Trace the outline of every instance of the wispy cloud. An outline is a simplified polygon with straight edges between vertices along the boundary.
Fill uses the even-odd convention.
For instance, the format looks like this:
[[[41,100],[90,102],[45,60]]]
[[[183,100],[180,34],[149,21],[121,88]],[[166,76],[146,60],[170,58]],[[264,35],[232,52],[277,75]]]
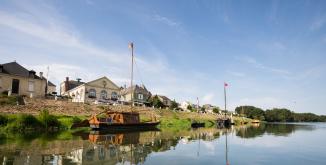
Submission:
[[[245,73],[233,71],[228,71],[228,73],[236,77],[244,77],[247,75]]]
[[[204,96],[202,99],[202,103],[204,104],[208,104],[214,102],[214,100],[213,100],[215,96],[215,94],[211,93],[209,93],[205,95]]]
[[[171,19],[164,16],[162,16],[158,14],[154,14],[153,18],[154,20],[162,23],[167,25],[171,27],[179,27],[180,25],[181,24]]]
[[[324,16],[316,18],[312,23],[311,22],[310,29],[311,31],[315,31],[318,30],[324,26],[326,22],[326,17]]]
[[[236,57],[237,60],[243,61],[247,63],[256,68],[267,71],[277,74],[285,75],[289,75],[292,73],[286,70],[272,67],[270,67],[265,65],[259,62],[255,59],[251,57],[246,56],[244,57]]]
[[[25,66],[34,70],[46,72],[47,66],[50,66],[50,80],[57,84],[64,80],[66,76],[73,78],[81,78],[85,81],[90,81],[101,76],[107,76],[119,85],[128,84],[129,80],[130,60],[129,52],[127,50],[127,43],[124,50],[118,48],[111,50],[98,46],[88,39],[84,37],[79,29],[70,23],[69,19],[64,17],[57,11],[55,6],[44,2],[39,5],[34,5],[17,3],[12,10],[8,11],[4,10],[0,11],[0,27],[1,37],[0,42],[8,45],[0,45],[1,51],[7,54],[15,54],[12,58],[16,59]],[[152,58],[148,59],[138,55],[139,51],[136,52],[137,70],[140,72],[135,72],[136,82],[140,83],[144,82],[145,84],[153,93],[164,94],[176,99],[185,100],[194,95],[200,95],[201,90],[197,84],[200,79],[189,80],[188,77],[191,77],[191,73],[174,71],[164,59],[164,53],[153,44],[152,48],[146,53],[150,53]],[[179,27],[180,24],[165,17],[156,15],[156,20],[173,27]],[[6,35],[8,31],[12,35]]]

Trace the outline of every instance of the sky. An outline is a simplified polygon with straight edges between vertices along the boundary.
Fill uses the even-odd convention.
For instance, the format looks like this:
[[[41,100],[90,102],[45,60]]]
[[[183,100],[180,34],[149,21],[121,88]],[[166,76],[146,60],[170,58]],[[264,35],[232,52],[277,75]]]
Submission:
[[[128,43],[133,41],[136,61],[135,68],[135,83],[144,85],[154,94],[165,95],[179,102],[188,101],[195,103],[198,96],[200,104],[210,103],[224,108],[224,82],[228,82],[227,93],[227,109],[232,110],[239,105],[253,105],[264,109],[277,108],[287,108],[296,112],[312,112],[318,114],[326,114],[326,1],[310,0],[250,0],[228,0],[224,1],[208,0],[154,0],[128,0],[82,0],[78,1],[52,0],[43,1],[39,0],[0,0],[0,63],[16,61],[29,69],[46,72],[49,65],[49,79],[59,87],[59,83],[63,81],[68,76],[72,79],[80,78],[85,82],[106,76],[120,86],[130,84],[131,57]]]

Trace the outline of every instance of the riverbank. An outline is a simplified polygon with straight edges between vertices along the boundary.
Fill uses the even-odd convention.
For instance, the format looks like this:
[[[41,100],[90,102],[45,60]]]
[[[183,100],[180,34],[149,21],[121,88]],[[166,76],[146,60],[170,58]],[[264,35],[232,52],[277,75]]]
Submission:
[[[50,117],[52,123],[55,123],[56,128],[65,129],[69,129],[73,123],[76,123],[89,118],[92,114],[97,114],[105,110],[120,111],[130,111],[130,106],[119,105],[117,106],[111,106],[91,105],[78,103],[74,103],[66,101],[60,101],[41,99],[25,99],[25,105],[16,105],[12,104],[2,105],[0,108],[0,113],[2,116],[2,123],[0,120],[0,127],[10,130],[12,125],[25,126],[33,128],[37,126],[37,130],[44,130],[45,125],[44,121],[40,121],[42,113],[46,111]],[[154,116],[161,121],[160,128],[175,130],[189,129],[192,121],[204,122],[206,127],[213,127],[218,116],[215,114],[200,114],[193,112],[186,112],[174,111],[167,109],[158,109],[147,107],[134,107],[132,111],[139,112],[141,121],[150,121],[152,116]],[[239,125],[241,122],[250,123],[251,119],[234,117],[235,124]],[[18,130],[25,130],[18,127]]]

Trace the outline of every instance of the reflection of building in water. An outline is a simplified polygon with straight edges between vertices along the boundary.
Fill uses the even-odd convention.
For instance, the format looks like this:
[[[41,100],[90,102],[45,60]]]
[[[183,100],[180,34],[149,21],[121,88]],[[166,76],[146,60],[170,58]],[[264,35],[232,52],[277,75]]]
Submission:
[[[85,146],[83,153],[84,161],[83,159],[83,164],[98,164],[96,163],[104,164],[102,163],[109,164],[113,164],[129,162],[129,163],[136,164],[141,163],[145,161],[148,154],[149,154],[153,151],[157,151],[163,149],[161,148],[166,147],[161,140],[155,140],[159,132],[134,132],[136,133],[112,134],[106,134],[102,135],[98,134],[89,134],[89,140],[94,144],[88,145],[90,146]],[[170,148],[171,146],[167,147]]]
[[[218,138],[220,129],[199,129],[198,130],[194,130],[178,132],[142,132],[128,133],[90,134],[82,135],[83,140],[79,139],[69,140],[52,140],[44,142],[44,141],[36,139],[26,145],[8,144],[4,144],[0,145],[0,164],[12,164],[16,165],[25,164],[56,164],[60,165],[65,164],[107,164],[128,163],[137,164],[145,162],[148,155],[153,152],[162,152],[173,149],[178,144],[182,138],[189,141],[194,140],[201,139],[209,141]]]

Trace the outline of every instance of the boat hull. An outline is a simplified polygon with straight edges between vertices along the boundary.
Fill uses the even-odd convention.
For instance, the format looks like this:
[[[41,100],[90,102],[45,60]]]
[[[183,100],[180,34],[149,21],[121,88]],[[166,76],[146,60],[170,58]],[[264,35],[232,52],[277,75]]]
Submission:
[[[161,122],[147,122],[145,123],[139,123],[125,124],[115,123],[111,124],[107,123],[91,124],[90,123],[90,128],[94,130],[128,130],[152,130],[157,129],[156,126]]]

